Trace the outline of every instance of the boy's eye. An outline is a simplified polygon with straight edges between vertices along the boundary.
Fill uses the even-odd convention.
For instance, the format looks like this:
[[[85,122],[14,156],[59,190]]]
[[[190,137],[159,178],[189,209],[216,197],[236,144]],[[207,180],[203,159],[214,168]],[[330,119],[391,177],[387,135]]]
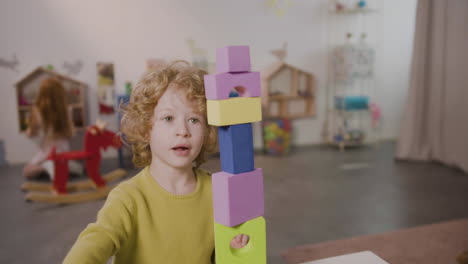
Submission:
[[[191,123],[198,123],[199,121],[199,119],[195,118],[190,118],[189,121]]]
[[[171,116],[167,116],[162,119],[165,121],[172,121],[173,119],[173,117]]]

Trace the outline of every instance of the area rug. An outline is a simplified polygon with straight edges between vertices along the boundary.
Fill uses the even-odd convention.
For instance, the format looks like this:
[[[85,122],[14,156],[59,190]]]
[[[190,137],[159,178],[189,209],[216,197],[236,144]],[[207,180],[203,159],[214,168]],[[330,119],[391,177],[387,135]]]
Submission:
[[[457,264],[456,258],[464,251],[468,250],[468,218],[466,219],[456,220],[395,231],[373,235],[357,237],[349,239],[299,246],[285,251],[281,254],[288,264],[293,264],[362,251],[369,250],[391,264]]]

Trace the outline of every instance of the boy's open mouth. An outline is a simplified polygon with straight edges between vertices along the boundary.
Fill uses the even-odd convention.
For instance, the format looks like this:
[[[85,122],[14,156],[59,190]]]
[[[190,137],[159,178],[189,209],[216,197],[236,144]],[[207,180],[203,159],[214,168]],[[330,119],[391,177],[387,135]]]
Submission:
[[[178,144],[176,145],[171,149],[176,150],[189,150],[191,148],[189,144]]]
[[[183,151],[184,150],[188,150],[188,148],[186,147],[175,147],[171,149],[175,150],[179,150]]]
[[[177,145],[171,149],[174,151],[175,151],[176,155],[181,156],[187,156],[189,153],[191,148],[190,145],[182,144],[178,145]]]

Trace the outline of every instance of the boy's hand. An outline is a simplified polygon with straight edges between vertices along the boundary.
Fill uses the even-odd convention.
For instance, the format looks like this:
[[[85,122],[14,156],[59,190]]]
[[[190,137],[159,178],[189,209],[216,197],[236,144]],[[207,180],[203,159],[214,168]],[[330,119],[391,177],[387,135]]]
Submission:
[[[240,234],[233,238],[230,243],[231,248],[234,248],[238,249],[242,248],[246,246],[249,240],[249,236],[244,234]]]

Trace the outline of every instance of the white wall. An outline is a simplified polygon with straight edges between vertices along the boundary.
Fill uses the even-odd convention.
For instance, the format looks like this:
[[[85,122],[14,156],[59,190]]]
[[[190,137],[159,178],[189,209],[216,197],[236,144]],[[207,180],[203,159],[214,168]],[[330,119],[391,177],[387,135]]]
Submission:
[[[417,0],[405,1],[385,1],[384,25],[383,62],[380,66],[378,79],[377,80],[380,85],[380,90],[376,95],[376,99],[381,106],[384,117],[382,137],[395,139],[398,135],[400,121],[406,101],[406,97],[409,83],[415,21],[416,17],[416,8]]]
[[[215,48],[227,45],[246,44],[250,46],[253,69],[260,70],[276,60],[268,51],[281,47],[285,40],[289,44],[287,62],[316,75],[318,83],[317,118],[296,121],[294,125],[295,133],[294,143],[299,145],[319,143],[321,129],[324,119],[324,91],[327,73],[326,66],[326,45],[327,27],[326,0],[296,0],[283,18],[279,18],[266,8],[265,1],[251,1],[247,0],[229,1],[205,0],[201,1],[173,0],[143,0],[137,1],[121,0],[79,1],[63,0],[23,1],[8,0],[0,2],[0,58],[9,59],[15,53],[20,61],[17,73],[0,67],[0,103],[2,112],[0,123],[0,139],[5,141],[8,162],[14,163],[27,161],[33,154],[34,145],[18,132],[18,127],[14,83],[39,65],[53,64],[58,71],[64,71],[62,65],[64,61],[83,60],[84,69],[76,78],[90,84],[89,99],[90,120],[94,120],[98,117],[96,93],[96,62],[111,62],[115,64],[116,91],[123,92],[124,82],[128,80],[135,82],[145,69],[145,60],[149,58],[184,59],[191,61],[191,54],[186,42],[187,38],[193,38],[199,47],[207,50],[210,61],[215,62]],[[385,118],[384,137],[391,138],[395,137],[406,93],[414,23],[415,0],[387,1],[383,11],[385,40],[383,64],[378,80],[379,91],[376,97],[382,105]],[[255,133],[255,147],[261,146],[259,130],[256,126]],[[115,116],[110,116],[111,128],[116,128]]]

